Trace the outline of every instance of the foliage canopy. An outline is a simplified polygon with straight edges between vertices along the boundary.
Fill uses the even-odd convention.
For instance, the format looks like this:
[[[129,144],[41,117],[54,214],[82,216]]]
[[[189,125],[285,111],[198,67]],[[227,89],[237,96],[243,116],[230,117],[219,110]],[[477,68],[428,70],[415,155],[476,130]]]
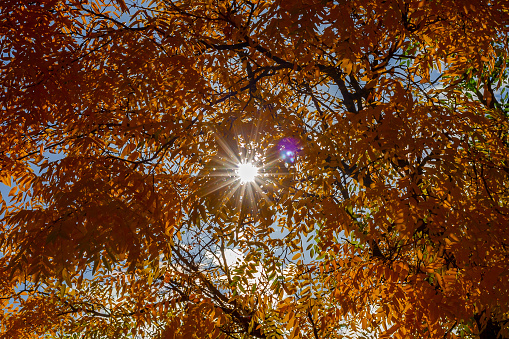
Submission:
[[[0,2],[0,125],[0,180],[12,190],[1,202],[0,247],[0,338],[340,338],[345,337],[410,338],[488,338],[509,336],[509,104],[508,96],[509,4],[504,0],[350,0],[338,1],[316,0],[158,0],[126,4],[123,0],[4,0]],[[250,163],[258,167],[254,182],[238,180],[238,165]]]

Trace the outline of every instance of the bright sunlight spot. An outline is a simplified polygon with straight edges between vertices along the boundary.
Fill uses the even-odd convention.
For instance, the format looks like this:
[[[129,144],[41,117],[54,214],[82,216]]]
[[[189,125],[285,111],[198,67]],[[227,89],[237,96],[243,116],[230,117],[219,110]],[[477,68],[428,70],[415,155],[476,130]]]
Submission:
[[[238,176],[239,176],[242,183],[253,182],[258,173],[258,168],[256,167],[251,163],[240,163],[236,172]]]

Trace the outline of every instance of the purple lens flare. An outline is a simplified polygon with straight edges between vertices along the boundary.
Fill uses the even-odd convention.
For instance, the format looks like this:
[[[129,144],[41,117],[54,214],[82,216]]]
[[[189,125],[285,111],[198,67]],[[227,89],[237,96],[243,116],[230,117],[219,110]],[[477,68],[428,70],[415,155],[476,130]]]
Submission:
[[[289,163],[294,163],[296,159],[298,151],[300,150],[299,143],[296,139],[289,137],[290,138],[285,138],[281,140],[278,144],[279,152],[279,156],[284,162]]]

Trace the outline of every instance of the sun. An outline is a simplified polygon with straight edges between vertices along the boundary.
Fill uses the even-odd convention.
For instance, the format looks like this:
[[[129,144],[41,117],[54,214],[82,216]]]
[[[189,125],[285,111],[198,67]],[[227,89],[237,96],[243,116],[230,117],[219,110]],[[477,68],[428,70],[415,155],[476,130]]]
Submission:
[[[241,183],[245,183],[254,182],[256,177],[258,174],[258,169],[256,166],[249,162],[245,162],[238,165],[236,172],[241,181]]]

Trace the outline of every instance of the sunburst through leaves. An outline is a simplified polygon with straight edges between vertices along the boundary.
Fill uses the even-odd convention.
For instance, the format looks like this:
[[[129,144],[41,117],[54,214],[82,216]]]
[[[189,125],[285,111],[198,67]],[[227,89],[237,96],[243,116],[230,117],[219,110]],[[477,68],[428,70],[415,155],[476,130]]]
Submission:
[[[217,152],[211,154],[200,174],[199,188],[200,196],[214,206],[208,206],[216,209],[241,210],[245,213],[253,215],[259,213],[259,202],[264,201],[266,206],[271,205],[273,198],[274,189],[278,186],[278,178],[288,174],[287,170],[281,173],[281,167],[285,167],[286,161],[280,157],[281,146],[278,141],[270,138],[259,138],[263,133],[263,119],[256,119],[256,123],[241,123],[230,126],[225,130],[220,128],[212,132],[217,146]]]

